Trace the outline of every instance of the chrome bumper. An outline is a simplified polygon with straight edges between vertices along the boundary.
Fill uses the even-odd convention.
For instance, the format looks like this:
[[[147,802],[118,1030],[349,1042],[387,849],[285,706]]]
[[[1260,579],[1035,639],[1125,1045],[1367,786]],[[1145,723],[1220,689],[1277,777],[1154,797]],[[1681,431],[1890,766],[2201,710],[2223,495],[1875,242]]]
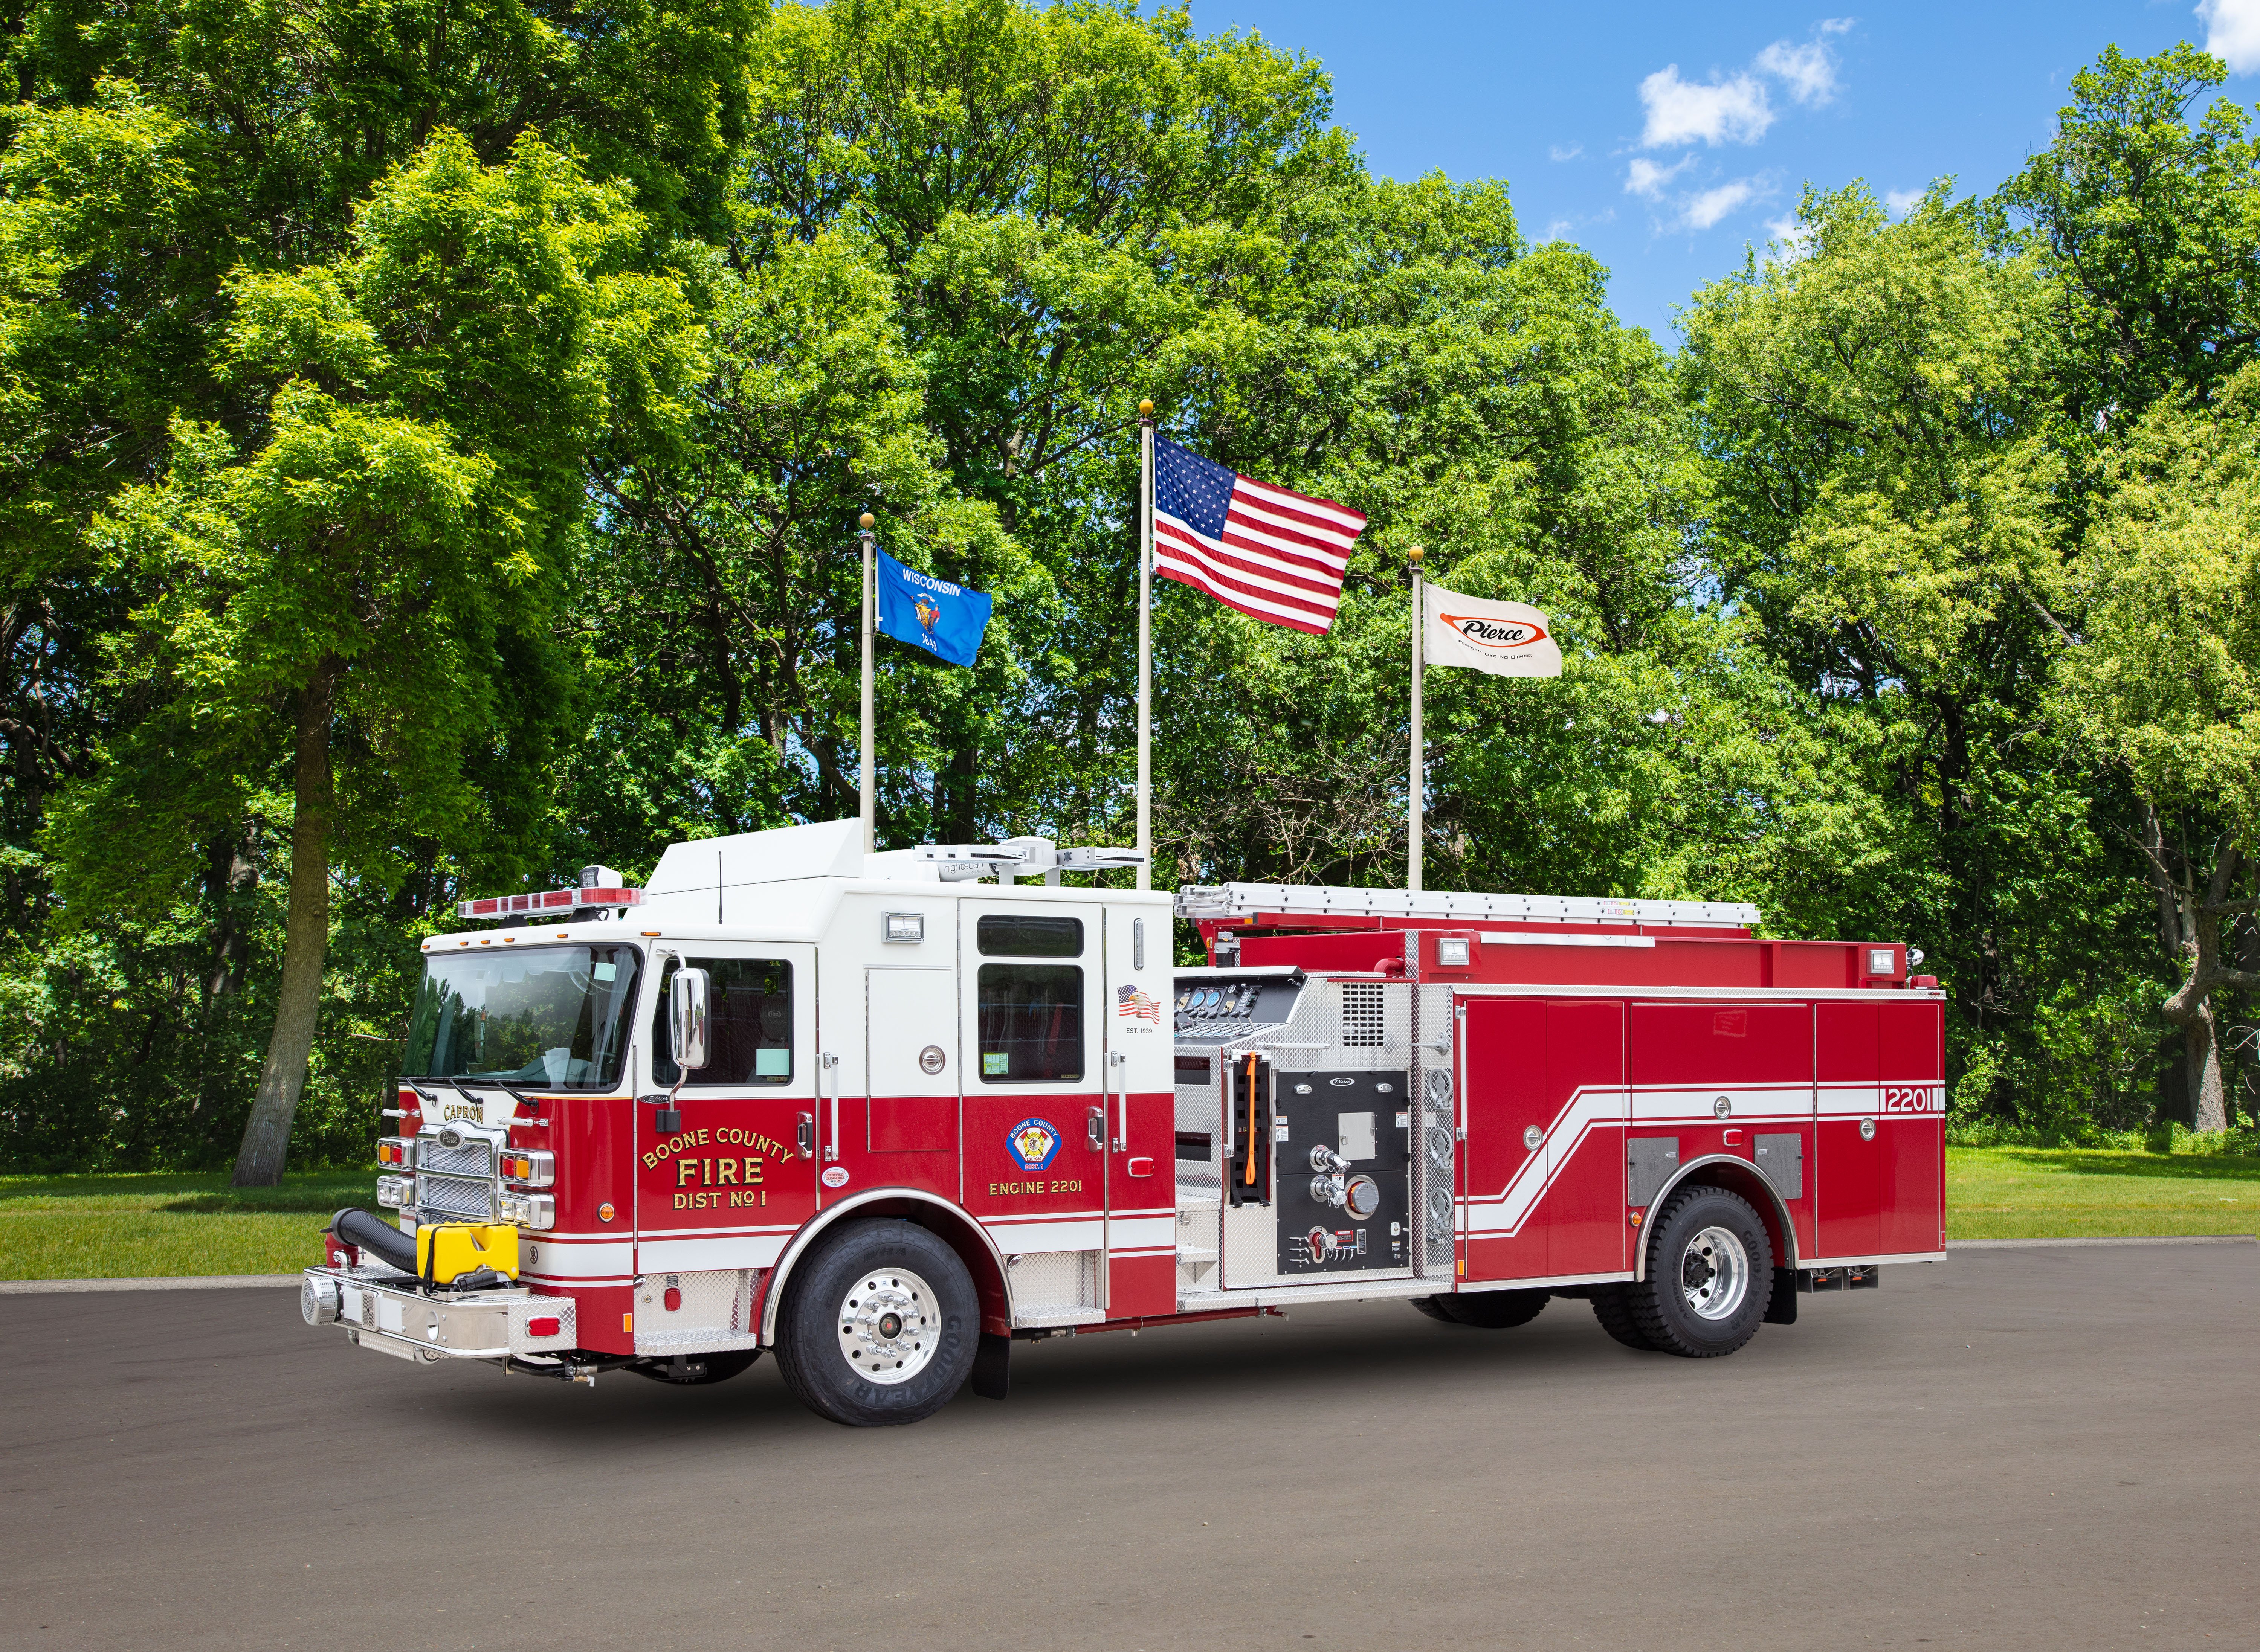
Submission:
[[[571,1297],[539,1295],[521,1287],[430,1294],[388,1282],[406,1277],[387,1270],[318,1267],[303,1270],[301,1312],[308,1325],[338,1324],[356,1345],[418,1362],[436,1362],[442,1358],[501,1360],[514,1356],[562,1354],[576,1347],[576,1304]],[[532,1321],[556,1319],[556,1331],[537,1336],[529,1330]]]

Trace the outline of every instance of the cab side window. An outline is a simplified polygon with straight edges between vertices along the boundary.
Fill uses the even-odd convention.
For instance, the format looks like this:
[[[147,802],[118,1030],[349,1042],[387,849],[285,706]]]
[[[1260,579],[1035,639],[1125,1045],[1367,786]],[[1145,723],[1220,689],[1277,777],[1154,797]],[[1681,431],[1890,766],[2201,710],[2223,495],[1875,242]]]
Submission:
[[[982,963],[977,973],[979,1076],[984,1083],[1082,1080],[1084,1073],[1084,970],[1079,964],[1023,962]],[[976,931],[976,945],[983,957],[1076,958],[1084,951],[1083,924],[1078,919],[991,915],[981,918]]]
[[[793,1076],[792,965],[782,960],[692,957],[683,962],[709,972],[711,1062],[689,1077],[685,1088],[784,1084]],[[652,1038],[654,1077],[659,1084],[672,1085],[681,1075],[670,1048],[668,1003],[677,962],[670,959],[662,977],[654,1014]]]

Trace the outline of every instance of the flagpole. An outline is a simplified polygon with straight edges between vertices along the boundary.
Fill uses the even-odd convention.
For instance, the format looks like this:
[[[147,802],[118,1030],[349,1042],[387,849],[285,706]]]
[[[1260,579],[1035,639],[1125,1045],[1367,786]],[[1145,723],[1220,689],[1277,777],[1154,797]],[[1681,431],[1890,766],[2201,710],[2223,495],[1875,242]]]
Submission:
[[[1141,857],[1136,870],[1136,889],[1145,890],[1151,887],[1152,854],[1151,811],[1151,584],[1153,539],[1154,403],[1142,399],[1139,405],[1141,433],[1140,533],[1139,549],[1136,799],[1136,847]]]
[[[874,655],[874,516],[867,511],[860,515],[861,585],[860,738],[861,741],[860,811],[862,847],[867,855],[876,851]]]
[[[1408,890],[1420,893],[1423,886],[1423,847],[1422,823],[1425,776],[1425,740],[1423,713],[1423,651],[1425,624],[1424,583],[1421,568],[1422,547],[1410,547],[1412,600],[1410,755],[1408,817]]]

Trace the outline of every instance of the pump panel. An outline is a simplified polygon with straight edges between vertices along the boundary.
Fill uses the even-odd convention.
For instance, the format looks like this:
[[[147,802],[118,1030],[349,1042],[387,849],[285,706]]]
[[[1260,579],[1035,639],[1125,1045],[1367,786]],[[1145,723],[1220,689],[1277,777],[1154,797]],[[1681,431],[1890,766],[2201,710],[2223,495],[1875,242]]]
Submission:
[[[1405,1071],[1283,1073],[1277,1084],[1274,1154],[1279,1274],[1289,1277],[1405,1268],[1412,1260],[1409,1219],[1411,1116]]]

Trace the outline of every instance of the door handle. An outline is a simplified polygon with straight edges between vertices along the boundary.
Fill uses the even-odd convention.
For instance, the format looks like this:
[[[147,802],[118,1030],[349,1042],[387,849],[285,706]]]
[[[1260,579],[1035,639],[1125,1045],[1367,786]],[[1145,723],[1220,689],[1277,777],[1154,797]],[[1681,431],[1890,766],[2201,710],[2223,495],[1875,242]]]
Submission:
[[[1126,1053],[1109,1052],[1107,1059],[1115,1086],[1116,1124],[1113,1148],[1118,1152],[1126,1150],[1126,1071],[1127,1057]]]
[[[831,1074],[832,1083],[827,1119],[827,1136],[824,1150],[824,1158],[828,1162],[838,1160],[840,1135],[839,1057],[835,1054],[819,1053],[819,1072]]]
[[[802,1156],[811,1158],[814,1157],[815,1141],[815,1132],[813,1114],[804,1112],[797,1114],[797,1146]]]
[[[1087,1109],[1086,1131],[1088,1143],[1093,1150],[1104,1152],[1106,1141],[1104,1106],[1093,1106]]]

